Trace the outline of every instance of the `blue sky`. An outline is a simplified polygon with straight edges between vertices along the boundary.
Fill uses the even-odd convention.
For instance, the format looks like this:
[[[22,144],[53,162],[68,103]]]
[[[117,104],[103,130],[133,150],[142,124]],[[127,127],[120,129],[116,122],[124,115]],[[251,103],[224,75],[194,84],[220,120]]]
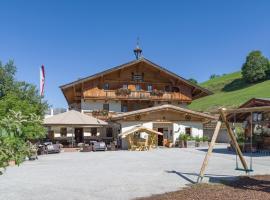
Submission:
[[[39,85],[39,67],[44,63],[46,72],[45,97],[53,107],[66,107],[66,101],[58,86],[135,59],[132,50],[139,35],[144,56],[156,63],[186,78],[194,78],[201,82],[207,80],[211,74],[220,74],[233,72],[239,70],[249,51],[260,49],[266,57],[270,57],[270,1],[232,0],[197,0],[161,1],[153,0],[93,1],[63,1],[45,0],[25,1],[1,0],[0,5],[0,61],[5,62],[13,58],[18,68],[17,78]]]

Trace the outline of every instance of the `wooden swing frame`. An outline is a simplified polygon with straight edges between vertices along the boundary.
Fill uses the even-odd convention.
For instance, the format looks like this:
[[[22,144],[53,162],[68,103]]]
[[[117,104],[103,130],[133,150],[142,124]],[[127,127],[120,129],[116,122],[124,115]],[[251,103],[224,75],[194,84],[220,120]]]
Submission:
[[[262,106],[260,107],[240,108],[236,109],[232,109],[220,108],[217,113],[220,115],[217,122],[212,138],[211,142],[209,146],[208,151],[204,159],[197,181],[197,183],[201,182],[205,174],[205,171],[208,165],[209,159],[213,151],[214,146],[222,124],[222,122],[225,124],[229,138],[231,139],[233,146],[236,151],[236,152],[240,159],[242,165],[247,174],[248,170],[249,171],[248,167],[238,143],[236,138],[227,118],[227,115],[230,114],[254,112],[269,112],[270,110],[270,106]]]

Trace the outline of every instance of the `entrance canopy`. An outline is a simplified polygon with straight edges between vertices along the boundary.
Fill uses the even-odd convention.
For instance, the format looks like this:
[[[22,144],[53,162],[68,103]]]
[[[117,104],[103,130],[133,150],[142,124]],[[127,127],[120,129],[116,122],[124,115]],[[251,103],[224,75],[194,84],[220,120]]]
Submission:
[[[58,114],[51,117],[45,118],[43,124],[46,126],[57,126],[55,125],[62,126],[71,126],[90,127],[97,127],[104,126],[108,125],[108,123],[102,120],[100,120],[92,116],[89,116],[80,112],[73,110],[71,110],[64,113]]]

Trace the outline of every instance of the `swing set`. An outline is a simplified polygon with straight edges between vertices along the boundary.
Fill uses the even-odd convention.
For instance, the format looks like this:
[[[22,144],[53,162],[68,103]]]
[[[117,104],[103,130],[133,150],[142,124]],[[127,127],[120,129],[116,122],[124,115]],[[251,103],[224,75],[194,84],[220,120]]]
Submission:
[[[270,112],[270,106],[262,106],[260,107],[254,107],[244,108],[232,109],[220,108],[217,113],[218,114],[219,114],[218,120],[213,134],[211,142],[209,146],[208,151],[204,159],[197,181],[197,183],[201,182],[204,176],[209,160],[210,157],[213,151],[214,146],[216,142],[217,137],[221,128],[223,122],[225,126],[229,137],[231,139],[232,145],[236,153],[236,170],[238,170],[245,171],[247,175],[249,172],[253,171],[252,165],[253,161],[253,153],[252,155],[253,147],[253,113],[262,112],[260,113],[266,112]],[[237,141],[237,139],[235,133],[236,114],[248,114],[249,112],[251,116],[251,120],[250,127],[251,125],[250,140],[250,164],[249,168]],[[231,128],[228,117],[229,118],[233,115],[234,117],[233,128]],[[243,169],[238,167],[238,156],[240,160],[243,167]]]

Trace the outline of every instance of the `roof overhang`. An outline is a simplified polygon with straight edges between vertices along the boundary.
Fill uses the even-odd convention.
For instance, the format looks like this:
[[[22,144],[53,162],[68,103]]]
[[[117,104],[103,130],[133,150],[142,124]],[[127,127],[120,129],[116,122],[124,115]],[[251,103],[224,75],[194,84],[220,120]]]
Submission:
[[[128,117],[134,116],[147,113],[151,113],[161,111],[165,111],[163,112],[170,111],[170,110],[186,114],[194,115],[207,120],[216,120],[217,118],[218,117],[207,114],[199,112],[198,112],[184,108],[179,107],[167,104],[165,105],[157,106],[144,109],[123,113],[114,116],[110,119],[113,120],[118,121],[124,119]]]

